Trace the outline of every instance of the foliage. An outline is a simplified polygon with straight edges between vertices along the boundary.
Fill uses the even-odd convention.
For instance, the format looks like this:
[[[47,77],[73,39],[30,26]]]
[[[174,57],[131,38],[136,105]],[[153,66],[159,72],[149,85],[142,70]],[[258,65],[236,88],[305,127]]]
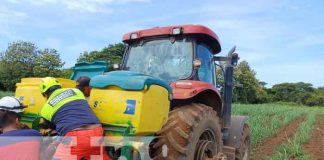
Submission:
[[[107,62],[108,65],[110,65],[114,63],[121,63],[122,58],[126,47],[123,43],[118,43],[116,44],[111,44],[104,48],[100,51],[96,51],[86,52],[81,53],[78,59],[76,60],[79,62],[90,62],[99,61],[103,61]]]
[[[36,45],[30,42],[18,41],[9,44],[8,49],[0,54],[0,84],[2,84],[6,90],[14,90],[16,83],[20,81],[20,79],[25,77],[46,76],[57,76],[61,75],[61,67],[65,64],[61,60],[59,55],[56,50],[52,49],[46,49],[42,50],[38,49]]]
[[[14,92],[10,92],[0,91],[0,98],[7,96],[14,96]]]
[[[280,127],[284,126],[290,123],[298,117],[303,116],[305,117],[305,121],[301,123],[296,131],[294,136],[290,137],[287,143],[278,144],[278,147],[275,149],[274,154],[266,158],[271,159],[308,159],[309,156],[304,153],[302,149],[302,144],[308,141],[311,136],[311,132],[313,127],[316,115],[319,116],[323,116],[324,112],[324,108],[318,107],[308,107],[273,104],[234,104],[232,110],[234,115],[240,115],[249,116],[247,123],[251,129],[252,147],[256,147],[265,142],[263,141],[269,137],[272,137],[276,135]],[[252,151],[252,157],[253,155],[253,149]]]
[[[4,85],[7,90],[13,90],[16,83],[20,81],[21,78],[31,76],[33,75],[33,68],[35,65],[35,60],[37,56],[39,53],[39,51],[35,44],[28,42],[19,41],[17,42],[10,43],[7,50],[0,55],[0,82]]]
[[[36,77],[44,77],[48,76],[55,77],[60,77],[64,74],[63,73],[61,69],[65,63],[60,60],[60,56],[56,49],[45,49],[40,52],[40,53],[35,59],[35,65],[33,69],[33,75]]]
[[[300,105],[317,106],[324,105],[324,89],[322,88],[315,88],[309,83],[300,82],[296,83],[283,83],[275,85],[268,91],[271,96],[272,101],[277,102],[279,101],[284,102],[291,102],[296,103]]]
[[[249,65],[247,61],[241,61],[238,65],[234,70],[234,82],[236,87],[234,89],[234,93],[237,97],[237,101],[240,103],[259,103],[274,102],[284,104],[300,105],[315,106],[324,106],[324,87],[315,88],[309,83],[300,82],[296,83],[283,83],[275,85],[271,88],[266,88],[266,83],[261,81],[256,78],[256,73]],[[225,81],[221,78],[221,70],[219,69],[215,72],[218,76],[218,84],[223,85]]]
[[[235,93],[238,97],[238,102],[243,103],[262,103],[267,102],[267,92],[266,92],[264,87],[265,83],[260,81],[256,78],[256,71],[252,70],[248,63],[249,62],[243,61],[238,64],[234,71],[234,78],[236,83],[240,84],[241,87],[236,87],[234,90],[234,95]]]
[[[317,88],[311,96],[312,97],[310,97],[306,100],[305,105],[314,106],[324,106],[324,88]]]
[[[294,136],[293,137],[288,139],[288,143],[281,144],[281,145],[277,147],[276,152],[272,157],[268,158],[272,160],[293,159],[300,159],[304,160],[307,159],[311,159],[310,156],[306,154],[303,150],[303,149],[302,145],[310,139],[312,134],[311,133],[313,127],[316,120],[316,112],[314,110],[308,111],[306,119],[298,128]]]
[[[261,143],[263,139],[275,135],[280,127],[289,123],[297,117],[305,114],[308,110],[308,108],[304,107],[291,106],[274,104],[259,104],[255,105],[247,104],[234,104],[233,107],[233,115],[242,115],[250,117],[247,122],[251,128],[252,138],[252,144],[256,144]]]
[[[304,103],[307,98],[311,96],[311,94],[314,90],[314,89],[311,84],[307,83],[300,82],[298,83],[284,83],[278,84],[273,86],[271,90],[274,94],[273,99],[275,101],[282,101],[291,102]]]
[[[62,69],[62,73],[61,78],[71,79],[70,78],[73,72],[73,69],[71,68],[67,69]]]

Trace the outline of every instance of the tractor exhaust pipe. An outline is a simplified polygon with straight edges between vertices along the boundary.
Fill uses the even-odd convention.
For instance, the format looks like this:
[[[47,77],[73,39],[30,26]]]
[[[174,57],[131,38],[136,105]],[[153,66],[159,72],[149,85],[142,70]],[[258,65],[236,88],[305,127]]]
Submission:
[[[223,121],[223,138],[225,143],[229,136],[229,131],[231,124],[231,112],[232,108],[233,92],[234,83],[233,85],[234,69],[234,67],[237,65],[238,61],[239,58],[237,53],[235,53],[236,47],[235,45],[228,53],[227,57],[214,57],[214,60],[217,61],[225,61],[224,78],[224,93],[223,97],[224,101],[224,107],[222,115]]]

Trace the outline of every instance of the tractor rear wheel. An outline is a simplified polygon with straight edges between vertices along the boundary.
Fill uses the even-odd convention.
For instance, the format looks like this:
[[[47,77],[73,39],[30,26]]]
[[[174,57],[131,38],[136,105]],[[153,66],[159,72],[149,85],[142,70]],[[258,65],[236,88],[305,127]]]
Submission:
[[[235,158],[237,160],[249,160],[250,158],[251,143],[250,130],[249,126],[246,124],[244,124],[242,135],[240,142],[240,147],[236,149]]]
[[[150,152],[152,159],[157,160],[161,159],[176,160],[203,160],[214,157],[217,153],[221,152],[222,146],[222,138],[221,129],[218,116],[216,112],[212,108],[207,106],[203,104],[191,104],[182,106],[174,110],[169,113],[169,117],[167,122],[162,129],[158,133],[158,137],[155,142],[151,145]]]

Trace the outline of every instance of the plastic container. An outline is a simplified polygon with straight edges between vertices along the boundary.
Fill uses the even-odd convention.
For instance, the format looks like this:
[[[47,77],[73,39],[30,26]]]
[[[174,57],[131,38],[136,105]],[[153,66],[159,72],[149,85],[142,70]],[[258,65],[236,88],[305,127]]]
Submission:
[[[166,121],[167,121],[170,103],[169,99],[169,95],[168,91],[164,88],[160,86],[156,85],[151,85],[149,89],[147,89],[140,91],[127,91],[122,89],[118,87],[109,87],[105,89],[92,89],[90,99],[90,105],[97,116],[102,123],[109,126],[121,127],[130,128],[129,133],[131,135],[149,135],[156,132],[160,130]]]
[[[149,76],[132,72],[122,71],[116,71],[114,72],[110,72],[104,75],[97,76],[91,79],[90,85],[92,89],[89,102],[91,107],[105,128],[106,135],[117,135],[115,134],[124,135],[150,135],[159,131],[167,120],[170,107],[170,98],[171,90],[167,83]]]
[[[16,86],[15,96],[21,100],[24,105],[27,105],[22,116],[22,120],[30,127],[38,129],[37,128],[37,123],[33,121],[40,117],[39,116],[41,110],[46,101],[46,100],[42,95],[40,92],[39,87],[41,83],[41,78],[23,78],[22,80],[21,78],[21,83],[17,83]],[[63,88],[75,88],[76,84],[76,82],[72,80],[60,78],[56,79],[61,83]]]
[[[82,62],[75,64],[73,71],[73,73],[70,78],[70,79],[75,80],[82,76],[86,76],[90,78],[94,77],[94,76],[103,74],[106,71],[108,71],[108,67],[107,69],[108,64],[106,62],[102,61],[96,61],[92,63],[84,62]]]

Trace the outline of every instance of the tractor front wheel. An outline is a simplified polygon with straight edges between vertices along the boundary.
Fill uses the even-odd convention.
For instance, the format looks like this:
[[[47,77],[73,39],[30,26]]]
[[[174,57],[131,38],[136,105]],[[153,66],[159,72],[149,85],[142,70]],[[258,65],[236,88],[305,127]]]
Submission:
[[[151,145],[150,152],[152,159],[157,160],[161,159],[176,160],[203,160],[214,157],[217,153],[221,152],[222,146],[222,138],[221,129],[218,116],[216,112],[212,108],[207,106],[203,104],[191,104],[182,106],[174,110],[169,113],[169,117],[167,122],[162,129],[158,133],[158,137],[155,142]]]

